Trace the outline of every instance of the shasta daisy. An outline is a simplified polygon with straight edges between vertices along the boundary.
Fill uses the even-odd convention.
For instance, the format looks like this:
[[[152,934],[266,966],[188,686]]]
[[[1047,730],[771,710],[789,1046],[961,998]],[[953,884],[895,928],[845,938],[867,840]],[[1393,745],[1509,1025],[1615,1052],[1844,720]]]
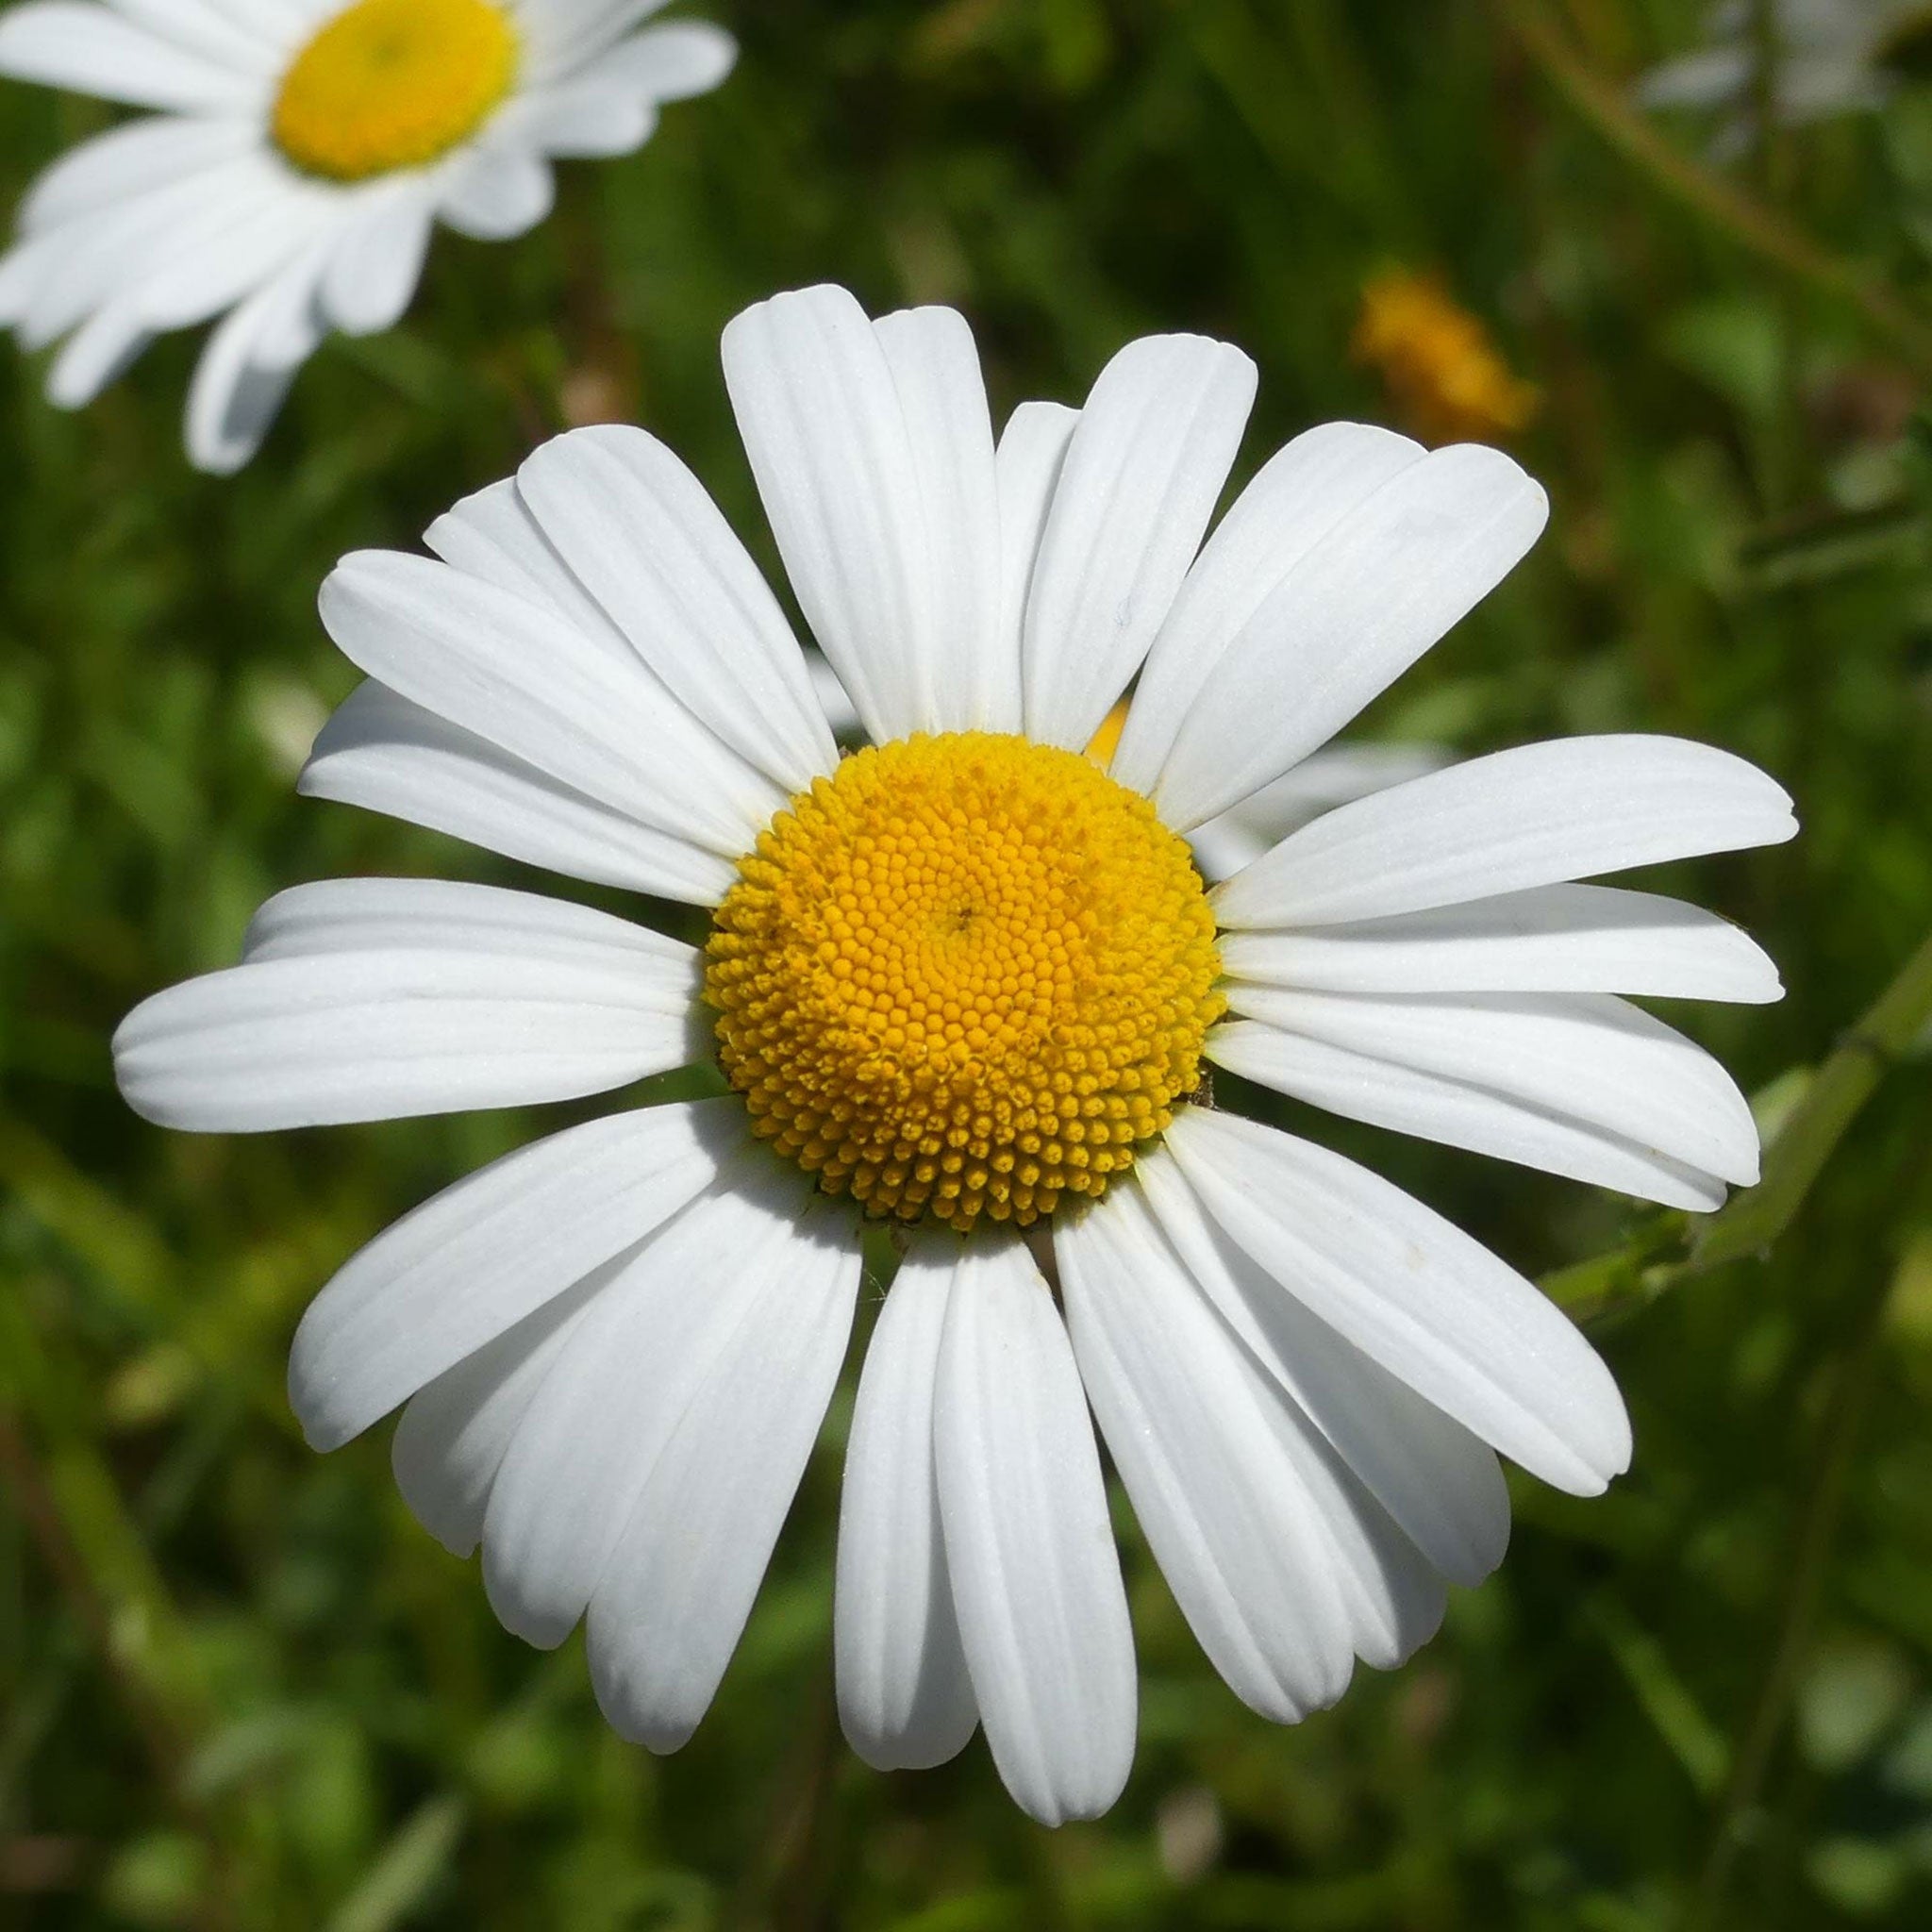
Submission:
[[[254,1130],[567,1099],[705,1059],[723,1069],[719,1098],[626,1108],[551,1136],[459,1182],[370,1243],[321,1291],[294,1341],[291,1393],[310,1441],[332,1448],[401,1406],[393,1456],[404,1495],[453,1551],[482,1549],[484,1586],[508,1626],[548,1645],[586,1620],[596,1694],[625,1736],[675,1749],[703,1716],[737,1641],[847,1351],[867,1213],[899,1228],[903,1260],[870,1335],[845,1463],[835,1617],[840,1711],[854,1747],[880,1767],[938,1763],[982,1727],[1013,1796],[1046,1823],[1105,1809],[1128,1774],[1136,1669],[1090,1404],[1150,1545],[1213,1664],[1256,1711],[1289,1722],[1339,1697],[1357,1661],[1397,1663],[1502,1557],[1509,1520],[1498,1454],[1574,1493],[1599,1491],[1631,1453],[1624,1407],[1603,1362],[1533,1286],[1424,1205],[1323,1146],[1212,1105],[1206,1072],[1223,1065],[1311,1105],[1697,1210],[1757,1173],[1752,1116],[1716,1062],[1623,995],[1774,1000],[1772,963],[1736,928],[1686,904],[1578,878],[1790,837],[1790,800],[1728,753],[1662,737],[1572,738],[1423,772],[1320,814],[1209,889],[1182,842],[1291,774],[1507,573],[1544,525],[1544,494],[1507,457],[1338,422],[1274,455],[1208,534],[1256,386],[1238,349],[1187,335],[1136,341],[1107,365],[1080,410],[1025,402],[995,439],[969,328],[941,308],[869,319],[847,292],[820,287],[758,304],[724,331],[726,385],[792,590],[872,745],[841,757],[781,607],[694,475],[645,431],[604,426],[560,437],[430,527],[427,556],[353,555],[324,586],[324,622],[367,679],[321,734],[302,786],[578,878],[713,908],[702,948],[571,902],[485,885],[358,878],[294,887],[261,908],[239,965],[154,995],[116,1036],[121,1087],[149,1119],[195,1131]],[[1128,687],[1130,705],[1106,764],[1086,751]]]

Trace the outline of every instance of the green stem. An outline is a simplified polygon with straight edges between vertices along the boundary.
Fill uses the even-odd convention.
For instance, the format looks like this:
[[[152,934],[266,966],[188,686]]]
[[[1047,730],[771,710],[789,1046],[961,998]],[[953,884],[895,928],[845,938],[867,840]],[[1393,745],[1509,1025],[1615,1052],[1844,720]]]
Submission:
[[[1856,308],[1872,327],[1924,372],[1932,372],[1932,325],[1913,312],[1884,283],[1831,251],[1753,197],[1687,158],[1628,104],[1622,90],[1588,66],[1546,17],[1538,0],[1496,0],[1501,19],[1551,85],[1595,131],[1658,191],[1716,226],[1782,273]]]

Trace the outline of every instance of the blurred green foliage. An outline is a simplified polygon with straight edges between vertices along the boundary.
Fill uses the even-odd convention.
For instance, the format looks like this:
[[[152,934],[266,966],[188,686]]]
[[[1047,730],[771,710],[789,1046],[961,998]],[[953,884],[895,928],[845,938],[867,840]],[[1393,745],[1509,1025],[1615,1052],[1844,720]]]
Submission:
[[[0,374],[0,1921],[39,1926],[659,1928],[1585,1928],[1921,1926],[1932,1903],[1932,1176],[1926,1041],[1853,1042],[1859,1109],[1768,1254],[1646,1274],[1682,1233],[1609,1196],[1368,1130],[1309,1122],[1537,1273],[1602,1257],[1634,1294],[1596,1326],[1636,1415],[1637,1465],[1606,1500],[1579,1505],[1522,1483],[1515,1550],[1419,1659],[1291,1732],[1265,1726],[1212,1678],[1122,1511],[1145,1692],[1137,1774],[1109,1818],[1044,1834],[1010,1807],[978,1745],[941,1772],[881,1778],[842,1749],[830,1700],[829,1587],[841,1413],[834,1417],[718,1707],[680,1757],[654,1761],[601,1725],[575,1642],[544,1657],[495,1627],[475,1577],[414,1526],[391,1491],[383,1429],[325,1459],[300,1445],[280,1390],[286,1341],[307,1296],[362,1239],[537,1123],[496,1116],[249,1140],[165,1136],[119,1106],[105,1044],[118,1015],[155,986],[231,959],[247,912],[275,887],[336,872],[429,871],[519,880],[514,866],[291,792],[308,736],[354,680],[313,619],[318,580],[352,546],[410,544],[432,515],[570,420],[632,415],[678,446],[771,561],[715,364],[720,325],[773,288],[832,277],[876,308],[941,299],[974,320],[998,408],[1032,393],[1074,398],[1128,335],[1187,326],[1242,342],[1263,372],[1243,472],[1308,421],[1388,409],[1344,352],[1362,277],[1391,261],[1440,273],[1543,393],[1519,454],[1552,489],[1552,531],[1527,565],[1364,723],[1474,752],[1549,733],[1637,728],[1707,738],[1763,762],[1800,800],[1802,841],[1669,879],[1755,928],[1787,974],[1784,1005],[1684,1016],[1779,1121],[1932,925],[1932,444],[1915,425],[1928,369],[1920,345],[1843,293],[1863,277],[1932,330],[1932,97],[1790,134],[1726,165],[1728,187],[1814,244],[1829,274],[1780,259],[1697,200],[1707,128],[1687,116],[1653,131],[1692,187],[1605,136],[1525,48],[1527,18],[1609,90],[1697,32],[1689,0],[1583,0],[1491,8],[1453,0],[720,0],[745,50],[738,75],[626,162],[568,168],[557,218],[508,248],[442,238],[408,325],[386,339],[324,348],[258,461],[228,483],[186,469],[177,425],[192,343],[171,340],[84,415],[58,416],[10,348]],[[0,202],[111,110],[9,84],[0,97]]]

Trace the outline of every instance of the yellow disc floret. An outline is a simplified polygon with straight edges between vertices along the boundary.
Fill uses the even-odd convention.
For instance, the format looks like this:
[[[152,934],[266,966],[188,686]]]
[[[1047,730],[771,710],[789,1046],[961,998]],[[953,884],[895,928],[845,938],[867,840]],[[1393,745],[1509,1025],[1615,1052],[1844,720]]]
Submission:
[[[285,156],[303,171],[348,183],[432,161],[474,132],[511,88],[519,51],[515,32],[504,9],[484,0],[358,0],[325,25],[298,53],[283,77],[273,113],[272,134]]]
[[[1097,1196],[1197,1086],[1203,1036],[1223,1008],[1212,916],[1186,843],[1161,824],[1149,803],[1077,755],[1003,735],[965,733],[907,739],[852,755],[774,818],[718,910],[707,951],[706,997],[715,1009],[722,1067],[746,1101],[755,1128],[834,1191],[850,1191],[871,1213],[970,1227],[981,1215],[1023,1225],[1053,1212],[1064,1194]]]

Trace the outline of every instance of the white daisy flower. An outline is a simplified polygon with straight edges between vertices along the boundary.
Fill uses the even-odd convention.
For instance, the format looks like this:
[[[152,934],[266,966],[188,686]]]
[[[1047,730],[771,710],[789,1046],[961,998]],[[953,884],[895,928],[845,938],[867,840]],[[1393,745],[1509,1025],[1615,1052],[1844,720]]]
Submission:
[[[504,1624],[541,1645],[586,1621],[596,1695],[626,1738],[675,1749],[704,1714],[737,1641],[842,1363],[860,1284],[860,1208],[902,1228],[904,1257],[868,1343],[846,1461],[834,1611],[840,1709],[852,1744],[877,1767],[934,1765],[983,1729],[1008,1790],[1042,1822],[1100,1812],[1127,1776],[1137,1718],[1132,1641],[1089,1403],[1151,1546],[1207,1653],[1240,1698],[1284,1723],[1339,1698],[1357,1660],[1397,1664],[1504,1553],[1508,1509],[1498,1453],[1570,1492],[1594,1493],[1628,1461],[1629,1425],[1609,1373],[1564,1316],[1498,1258],[1387,1182],[1320,1146],[1210,1104],[1210,1061],[1319,1107],[1698,1210],[1758,1170],[1752,1116],[1718,1064],[1620,994],[1775,999],[1774,966],[1739,930],[1688,905],[1577,877],[1791,836],[1790,803],[1772,780],[1727,753],[1661,737],[1578,738],[1468,760],[1330,809],[1209,891],[1182,839],[1291,773],[1507,575],[1543,527],[1544,494],[1507,456],[1341,423],[1310,430],[1269,460],[1203,543],[1256,388],[1253,364],[1230,345],[1184,335],[1134,341],[1104,370],[1082,409],[1024,403],[995,443],[971,332],[950,309],[867,317],[847,292],[818,287],[749,308],[723,339],[729,395],[795,596],[873,743],[841,758],[782,609],[696,478],[643,430],[603,426],[562,436],[430,527],[428,557],[353,555],[321,594],[329,632],[369,678],[322,732],[302,786],[578,877],[714,908],[702,949],[584,906],[475,884],[358,878],[293,888],[257,916],[241,964],[155,995],[116,1036],[122,1089],[148,1119],[204,1132],[264,1129],[565,1099],[715,1060],[721,1097],[637,1108],[559,1132],[455,1185],[371,1243],[320,1293],[294,1341],[291,1400],[312,1442],[332,1448],[402,1405],[393,1462],[410,1506],[453,1551],[475,1550]],[[1108,767],[1082,754],[1129,683],[1135,693]]]
[[[1774,0],[1774,20],[1779,48],[1773,104],[1776,120],[1790,125],[1879,106],[1893,86],[1895,60],[1932,25],[1932,6],[1925,0]],[[1648,108],[1694,108],[1721,110],[1724,118],[1720,148],[1735,152],[1750,142],[1758,114],[1759,49],[1750,0],[1724,0],[1711,10],[1706,45],[1654,68],[1639,81],[1635,97]]]
[[[662,0],[33,0],[0,15],[0,72],[160,111],[85,142],[41,175],[23,203],[18,242],[0,260],[0,318],[29,349],[67,338],[48,378],[51,400],[69,408],[88,402],[159,333],[222,318],[202,353],[187,403],[186,446],[198,467],[225,475],[241,468],[259,445],[297,369],[331,329],[362,336],[392,326],[413,294],[435,222],[486,241],[517,237],[545,217],[552,201],[551,158],[627,155],[648,140],[661,105],[715,88],[736,58],[732,38],[708,23],[680,22],[636,30]]]

